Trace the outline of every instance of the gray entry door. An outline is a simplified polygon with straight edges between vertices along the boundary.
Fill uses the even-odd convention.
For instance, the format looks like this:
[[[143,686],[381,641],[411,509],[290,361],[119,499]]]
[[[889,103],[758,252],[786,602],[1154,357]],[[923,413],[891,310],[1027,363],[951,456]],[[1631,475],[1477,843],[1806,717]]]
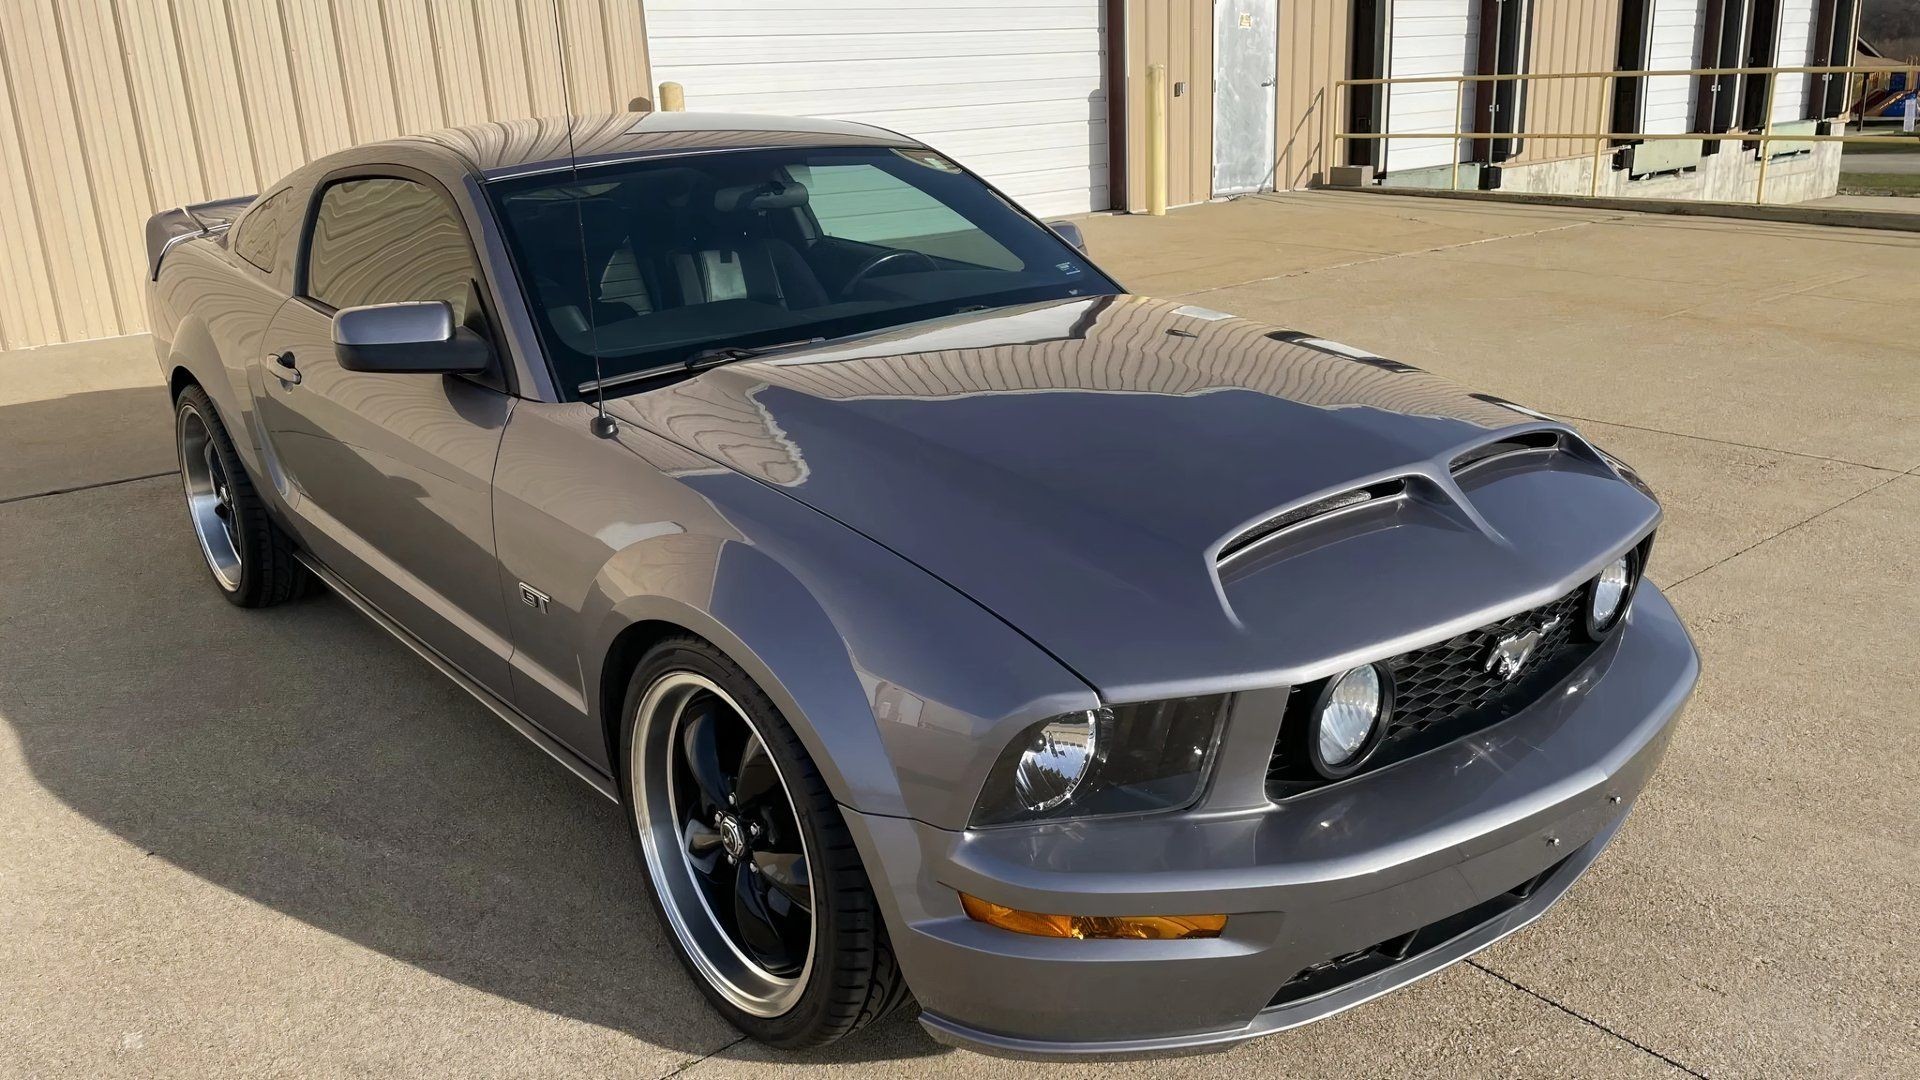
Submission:
[[[1214,67],[1212,193],[1216,197],[1273,188],[1275,167],[1275,86],[1277,67],[1277,0],[1214,0]]]

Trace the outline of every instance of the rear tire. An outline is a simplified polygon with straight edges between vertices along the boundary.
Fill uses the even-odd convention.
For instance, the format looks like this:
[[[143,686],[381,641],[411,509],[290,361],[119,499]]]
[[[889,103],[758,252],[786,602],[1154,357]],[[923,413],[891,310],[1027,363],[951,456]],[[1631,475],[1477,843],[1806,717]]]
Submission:
[[[838,805],[796,734],[746,673],[706,640],[683,635],[666,640],[645,654],[628,683],[621,729],[622,794],[630,830],[653,905],[683,965],[716,1010],[743,1033],[774,1047],[793,1049],[828,1044],[911,1004],[864,868]],[[733,889],[758,890],[764,901],[732,902]],[[802,873],[782,880],[798,864]]]
[[[226,599],[240,607],[266,607],[292,600],[305,592],[310,575],[295,557],[293,541],[272,521],[207,393],[197,385],[187,385],[176,399],[176,442],[189,519],[205,562]]]

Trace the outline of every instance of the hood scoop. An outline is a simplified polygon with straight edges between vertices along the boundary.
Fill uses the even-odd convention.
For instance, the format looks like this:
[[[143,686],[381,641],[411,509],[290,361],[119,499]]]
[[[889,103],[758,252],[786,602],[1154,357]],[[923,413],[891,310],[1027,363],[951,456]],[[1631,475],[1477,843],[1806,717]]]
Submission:
[[[1551,455],[1567,450],[1564,432],[1552,430],[1533,430],[1497,439],[1470,448],[1454,457],[1449,464],[1451,475],[1464,485],[1470,477],[1491,476],[1495,469],[1536,468],[1548,465]]]
[[[1272,553],[1277,547],[1290,541],[1303,541],[1337,524],[1344,523],[1366,511],[1381,509],[1385,504],[1404,498],[1409,486],[1405,478],[1394,478],[1330,495],[1285,511],[1241,531],[1222,544],[1215,557],[1215,569],[1225,576],[1238,566],[1250,565],[1256,556]]]

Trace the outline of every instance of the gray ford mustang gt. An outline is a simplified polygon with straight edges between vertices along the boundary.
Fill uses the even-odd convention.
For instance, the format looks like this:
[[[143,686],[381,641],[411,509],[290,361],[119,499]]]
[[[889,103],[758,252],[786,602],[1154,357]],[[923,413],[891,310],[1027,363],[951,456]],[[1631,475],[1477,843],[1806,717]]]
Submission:
[[[151,325],[173,396],[188,517],[216,583],[236,605],[269,607],[324,582],[626,812],[649,896],[694,982],[733,1025],[777,1047],[822,1044],[911,1004],[937,1039],[1007,1056],[1120,1056],[1218,1048],[1345,1010],[1469,955],[1542,915],[1600,855],[1648,780],[1698,672],[1695,650],[1667,600],[1641,576],[1661,510],[1637,475],[1560,422],[1404,365],[1301,333],[1126,293],[1083,254],[1072,226],[1046,227],[937,151],[887,131],[852,124],[676,113],[478,126],[364,146],[316,161],[257,197],[180,208],[149,221]]]

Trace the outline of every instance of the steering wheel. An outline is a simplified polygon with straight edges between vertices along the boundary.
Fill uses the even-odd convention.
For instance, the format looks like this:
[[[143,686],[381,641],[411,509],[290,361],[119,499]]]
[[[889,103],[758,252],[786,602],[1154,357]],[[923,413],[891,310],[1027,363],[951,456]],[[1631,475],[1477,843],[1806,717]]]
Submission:
[[[928,269],[936,271],[940,269],[939,264],[929,256],[919,251],[895,249],[879,253],[862,264],[839,290],[837,299],[848,299],[855,289],[876,271],[880,267],[896,260],[916,258],[925,263]]]

